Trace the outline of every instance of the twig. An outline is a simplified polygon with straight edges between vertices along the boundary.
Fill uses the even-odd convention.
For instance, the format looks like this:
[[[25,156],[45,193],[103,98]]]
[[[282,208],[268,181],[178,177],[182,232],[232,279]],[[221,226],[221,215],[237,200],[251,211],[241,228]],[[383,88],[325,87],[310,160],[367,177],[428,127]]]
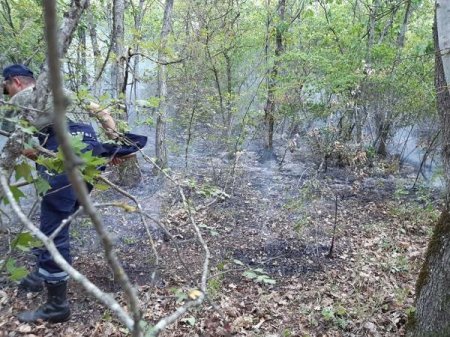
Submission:
[[[333,256],[333,252],[335,240],[336,230],[337,224],[337,220],[338,202],[338,197],[336,194],[335,199],[335,216],[333,230],[332,239],[329,251],[327,255],[328,258],[332,258]]]
[[[140,56],[149,60],[157,64],[162,65],[169,65],[183,62],[186,59],[181,59],[170,61],[163,62],[163,61],[156,60],[142,53],[138,52],[136,53],[131,53],[130,55],[130,59],[134,56]]]
[[[55,231],[49,237],[50,240],[54,240],[55,238],[63,228],[67,225],[83,212],[83,206],[80,206],[74,213],[67,218],[63,220],[62,221],[61,223]]]
[[[37,238],[41,240],[52,256],[55,262],[75,280],[81,284],[89,293],[98,299],[115,313],[124,325],[132,330],[134,323],[131,317],[125,312],[117,301],[110,295],[102,291],[79,272],[70,265],[59,252],[53,241],[52,241],[35,226],[24,214],[15,200],[8,185],[4,170],[0,170],[0,183],[1,189],[8,200],[14,212],[18,216],[20,220]]]
[[[423,167],[428,157],[428,156],[433,149],[433,146],[438,137],[440,133],[440,130],[439,130],[434,137],[428,147],[424,154],[417,173],[414,183],[412,187],[414,189],[416,185]]]
[[[38,113],[42,113],[43,111],[44,110],[34,108],[27,106],[23,106],[16,104],[11,103],[7,101],[3,100],[0,99],[0,105],[5,105],[9,106],[22,110],[27,110],[32,111]],[[3,131],[2,131],[1,135],[6,135],[8,136],[12,133],[10,133]]]
[[[184,193],[181,185],[179,184],[151,158],[144,154],[142,150],[140,150],[145,160],[151,163],[162,172],[164,176],[176,186],[182,199],[182,203],[189,215],[190,222],[202,247],[204,251],[204,258],[200,289],[198,296],[195,300],[191,301],[176,309],[176,311],[170,315],[158,321],[156,325],[146,332],[146,336],[158,336],[161,331],[170,324],[174,322],[188,311],[192,307],[200,305],[205,299],[207,291],[207,283],[209,270],[210,252],[208,246],[204,240],[200,230],[196,223],[193,215],[192,208],[189,204]]]
[[[77,167],[81,160],[76,155],[73,150],[67,133],[66,118],[65,114],[66,104],[62,87],[62,81],[60,69],[59,52],[56,25],[56,2],[49,0],[44,2],[45,22],[45,30],[48,46],[48,66],[51,91],[53,92],[54,120],[54,131],[64,157],[66,172],[80,203],[91,218],[103,244],[106,258],[113,271],[115,276],[123,288],[127,297],[129,305],[133,315],[132,332],[132,336],[139,336],[141,328],[139,322],[141,318],[136,289],[132,286],[128,277],[120,263],[113,249],[112,241],[104,227],[102,219],[92,204],[87,187],[81,174]]]

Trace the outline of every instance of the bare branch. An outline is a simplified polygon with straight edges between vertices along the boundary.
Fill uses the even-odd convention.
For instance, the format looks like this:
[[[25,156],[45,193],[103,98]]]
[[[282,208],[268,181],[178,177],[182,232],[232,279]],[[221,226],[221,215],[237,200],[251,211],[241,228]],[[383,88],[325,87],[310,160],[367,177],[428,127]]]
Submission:
[[[81,206],[70,216],[62,221],[58,228],[53,232],[49,238],[50,240],[54,240],[54,239],[62,229],[72,221],[83,212],[83,207]]]
[[[91,201],[87,187],[81,174],[77,167],[80,160],[76,155],[71,147],[67,129],[65,113],[66,104],[63,92],[57,41],[56,16],[56,4],[54,0],[49,0],[44,2],[45,18],[45,30],[48,46],[48,64],[50,85],[53,93],[54,119],[54,128],[56,136],[65,160],[65,166],[68,177],[77,196],[80,203],[91,218],[104,247],[106,258],[114,273],[115,278],[119,281],[125,292],[132,312],[134,321],[132,331],[134,336],[138,336],[141,330],[139,323],[141,316],[138,303],[137,293],[136,289],[132,286],[129,279],[119,261],[113,248],[112,241],[104,227],[103,221]]]
[[[101,290],[70,265],[59,252],[52,240],[40,231],[26,216],[22,211],[13,196],[11,191],[8,186],[8,182],[4,170],[0,170],[0,186],[2,191],[10,203],[13,210],[17,215],[19,219],[37,238],[41,240],[52,256],[55,262],[75,280],[81,284],[89,293],[99,300],[115,313],[122,323],[131,330],[133,329],[134,323],[130,316],[126,313],[117,301],[110,295],[101,291]]]
[[[162,319],[148,331],[146,332],[145,337],[151,337],[158,336],[164,328],[165,328],[169,325],[179,319],[183,315],[191,308],[199,305],[204,301],[205,297],[205,293],[200,293],[199,297],[195,300],[187,302],[182,306],[178,308],[170,315]]]

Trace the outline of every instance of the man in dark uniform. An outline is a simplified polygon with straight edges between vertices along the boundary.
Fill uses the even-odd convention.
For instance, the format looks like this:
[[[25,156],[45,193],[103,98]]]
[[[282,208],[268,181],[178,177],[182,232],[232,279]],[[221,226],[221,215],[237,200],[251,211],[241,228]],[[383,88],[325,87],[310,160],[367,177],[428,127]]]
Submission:
[[[29,322],[40,320],[55,322],[61,322],[70,318],[70,310],[66,296],[68,274],[57,265],[50,254],[46,249],[38,249],[38,268],[21,281],[20,287],[28,291],[41,291],[44,283],[48,293],[48,301],[36,310],[21,313],[18,317],[20,321]],[[68,218],[78,209],[79,205],[74,191],[65,173],[48,172],[44,166],[38,165],[37,169],[40,175],[47,180],[51,188],[42,198],[40,221],[40,230],[49,237],[60,225],[62,221]],[[75,104],[71,100],[66,114],[70,133],[74,135],[82,135],[86,147],[85,151],[92,150],[95,155],[102,155],[104,150],[98,140],[95,131],[89,123],[89,117],[96,117],[110,138],[117,136],[115,122],[107,111],[100,109],[98,105],[90,103],[88,113]],[[35,81],[32,70],[23,65],[16,64],[6,67],[3,71],[4,85],[4,92],[11,97],[10,103],[19,107],[33,107],[34,101]],[[32,123],[39,132],[38,137],[40,145],[56,153],[58,145],[52,126],[52,98],[49,97],[45,108]],[[66,225],[55,237],[54,242],[58,250],[67,262],[71,263],[69,225]],[[20,109],[12,109],[4,114],[1,127],[4,131],[13,132],[15,127],[14,123],[4,119],[14,117],[18,114]],[[36,156],[36,152],[31,149],[24,149],[23,154],[33,160]],[[65,91],[66,96],[69,100],[74,97],[71,92]],[[88,184],[89,191],[93,187]]]

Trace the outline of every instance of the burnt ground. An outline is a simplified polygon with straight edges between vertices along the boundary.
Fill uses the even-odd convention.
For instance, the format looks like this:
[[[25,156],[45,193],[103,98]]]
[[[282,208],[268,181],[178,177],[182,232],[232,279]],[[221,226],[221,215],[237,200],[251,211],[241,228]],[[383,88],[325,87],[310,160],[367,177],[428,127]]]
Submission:
[[[239,154],[233,177],[229,175],[233,161],[220,153],[212,156],[207,150],[195,152],[195,163],[186,170],[174,170],[173,176],[186,184],[184,191],[196,204],[195,220],[201,229],[212,255],[208,288],[210,301],[188,313],[182,320],[170,326],[162,336],[403,336],[407,317],[413,306],[414,286],[428,237],[437,215],[436,192],[422,186],[411,190],[415,171],[405,166],[399,172],[391,162],[379,162],[359,167],[338,167],[331,165],[326,173],[317,173],[317,162],[304,156],[305,150],[290,154],[281,169],[275,161],[262,161],[260,152],[251,148]],[[166,180],[153,176],[149,164],[142,162],[144,177],[140,185],[126,189],[139,199],[144,211],[163,224],[175,240],[169,240],[157,230],[153,231],[159,258],[158,266],[150,247],[148,238],[138,215],[110,207],[100,209],[107,227],[112,236],[125,270],[138,288],[144,319],[151,323],[172,312],[180,303],[189,290],[198,286],[203,260],[203,253],[174,186]],[[18,293],[14,283],[3,276],[1,280],[0,301],[0,336],[124,336],[128,334],[113,315],[89,296],[81,286],[70,281],[70,300],[73,312],[71,320],[65,324],[20,325],[13,315],[23,309],[34,307],[44,296]],[[72,225],[74,266],[100,287],[123,302],[123,293],[103,258],[101,245],[87,219],[81,219]],[[95,203],[131,202],[114,190],[93,192]],[[32,258],[13,251],[13,256],[22,264],[32,268]],[[1,235],[2,253],[6,251],[8,235]],[[335,224],[335,242],[331,258],[329,252]],[[223,188],[227,195],[220,194],[215,187]]]

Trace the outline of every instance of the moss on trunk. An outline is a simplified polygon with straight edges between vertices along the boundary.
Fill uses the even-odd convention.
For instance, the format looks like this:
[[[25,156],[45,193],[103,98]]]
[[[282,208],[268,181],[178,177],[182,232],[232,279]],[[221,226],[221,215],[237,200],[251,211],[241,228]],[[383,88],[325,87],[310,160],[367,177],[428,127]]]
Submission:
[[[425,260],[423,264],[416,283],[416,296],[419,297],[421,291],[424,285],[428,282],[429,274],[429,266],[432,259],[438,254],[442,248],[444,239],[450,232],[450,213],[446,210],[444,210],[441,215],[434,229],[433,234],[429,242],[425,256]]]

